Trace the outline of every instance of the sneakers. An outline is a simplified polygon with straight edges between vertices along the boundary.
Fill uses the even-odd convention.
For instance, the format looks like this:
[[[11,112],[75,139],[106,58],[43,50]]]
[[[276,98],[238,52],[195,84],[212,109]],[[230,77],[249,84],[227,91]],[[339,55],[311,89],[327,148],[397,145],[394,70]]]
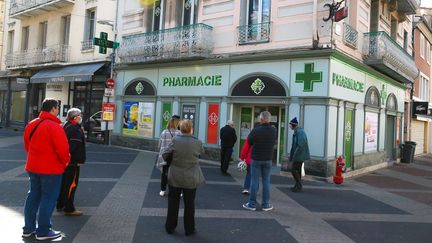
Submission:
[[[244,205],[243,203],[243,208],[251,211],[256,211],[256,207],[252,207],[248,204],[250,203],[245,203]]]
[[[47,240],[59,238],[61,235],[61,231],[58,231],[50,230],[47,234],[42,236],[36,235],[36,239],[39,240]]]
[[[33,232],[27,232],[29,233],[23,232],[22,237],[27,238],[31,237],[32,235],[36,234],[36,231],[31,231]]]
[[[250,192],[246,189],[243,189],[241,193],[241,194],[248,195],[249,193]]]
[[[159,194],[162,198],[163,197],[166,195],[166,191],[162,191],[162,189]]]
[[[273,210],[274,206],[273,208],[273,205],[270,204],[266,207],[262,207],[263,212],[264,211],[268,211]]]
[[[83,215],[83,212],[82,211],[74,210],[76,211],[69,212],[65,212],[63,213],[67,216],[79,216]]]

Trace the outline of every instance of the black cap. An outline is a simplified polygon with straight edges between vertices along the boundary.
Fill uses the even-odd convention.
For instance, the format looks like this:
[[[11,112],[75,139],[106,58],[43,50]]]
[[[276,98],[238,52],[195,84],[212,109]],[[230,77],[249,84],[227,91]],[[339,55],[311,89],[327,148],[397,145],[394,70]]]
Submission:
[[[176,115],[174,115],[170,118],[176,119],[180,119],[180,116]]]

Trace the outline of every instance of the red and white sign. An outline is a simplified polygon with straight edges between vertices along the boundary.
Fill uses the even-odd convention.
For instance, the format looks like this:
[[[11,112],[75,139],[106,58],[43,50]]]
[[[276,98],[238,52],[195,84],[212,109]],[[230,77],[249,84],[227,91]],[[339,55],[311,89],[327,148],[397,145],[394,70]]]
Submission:
[[[208,109],[208,130],[207,143],[210,144],[217,144],[218,142],[218,134],[219,116],[218,118],[219,110],[219,104],[209,104]]]
[[[106,87],[109,88],[113,89],[115,85],[115,80],[110,78],[111,79],[107,79],[105,85],[106,83]]]
[[[115,104],[111,103],[105,103],[103,104],[102,105],[102,120],[105,121],[112,121],[114,120],[115,108]]]

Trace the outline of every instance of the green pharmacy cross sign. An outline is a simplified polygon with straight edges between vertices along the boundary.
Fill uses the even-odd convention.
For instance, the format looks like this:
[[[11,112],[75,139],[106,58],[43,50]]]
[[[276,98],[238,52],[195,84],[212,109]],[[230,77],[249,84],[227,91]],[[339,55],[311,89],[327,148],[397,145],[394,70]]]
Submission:
[[[304,73],[298,72],[296,74],[296,78],[295,82],[298,83],[303,83],[304,85],[303,92],[313,92],[313,83],[316,82],[322,82],[322,72],[314,72],[314,63],[306,63],[305,66]]]
[[[104,54],[108,53],[107,52],[107,48],[110,48],[115,49],[119,47],[119,43],[117,42],[109,41],[108,38],[108,34],[105,32],[100,32],[100,38],[98,38],[94,37],[93,42],[94,45],[99,46],[99,53]]]

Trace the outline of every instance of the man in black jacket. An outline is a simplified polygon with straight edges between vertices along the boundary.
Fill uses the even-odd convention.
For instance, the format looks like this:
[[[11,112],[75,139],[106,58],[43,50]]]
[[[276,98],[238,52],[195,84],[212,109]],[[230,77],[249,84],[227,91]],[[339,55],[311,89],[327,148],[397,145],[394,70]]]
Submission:
[[[233,150],[233,147],[237,140],[236,132],[234,128],[233,129],[234,124],[232,120],[228,120],[227,125],[222,128],[221,128],[220,132],[221,146],[221,170],[222,174],[226,176],[230,175],[227,171],[229,166],[229,162],[231,158]]]
[[[67,121],[64,125],[64,129],[69,143],[69,151],[71,155],[71,160],[69,164],[66,168],[63,177],[61,190],[56,207],[58,211],[63,211],[68,216],[80,216],[84,213],[75,209],[74,204],[74,198],[78,183],[79,178],[80,166],[85,162],[86,158],[85,136],[80,124],[82,123],[81,112],[78,108],[71,108],[67,114]]]
[[[256,202],[257,204],[256,195],[258,190],[260,174],[262,176],[263,191],[262,196],[262,202],[261,206],[263,211],[268,211],[273,209],[273,206],[269,203],[270,199],[270,179],[274,146],[277,139],[277,133],[276,128],[270,125],[271,114],[267,111],[260,112],[260,125],[252,130],[248,136],[248,142],[251,147],[252,145],[251,162],[251,181],[249,202],[243,204],[243,208],[254,211],[256,210]]]

